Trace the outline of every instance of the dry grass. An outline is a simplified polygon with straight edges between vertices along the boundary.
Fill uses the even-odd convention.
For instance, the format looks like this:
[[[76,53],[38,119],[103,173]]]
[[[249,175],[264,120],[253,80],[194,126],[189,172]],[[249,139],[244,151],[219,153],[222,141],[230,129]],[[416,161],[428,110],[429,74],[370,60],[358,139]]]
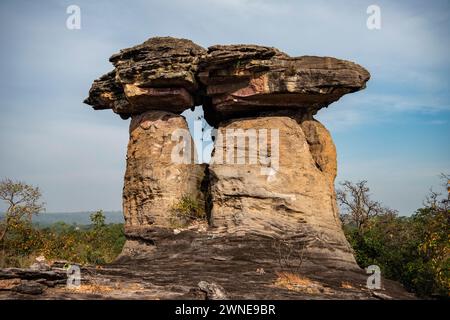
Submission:
[[[14,279],[4,279],[0,280],[0,290],[10,290],[14,287],[20,284],[21,282],[21,280],[17,278],[12,278]]]
[[[283,288],[288,290],[307,293],[310,294],[322,294],[331,293],[329,289],[322,287],[324,286],[320,283],[312,280],[306,277],[300,276],[300,275],[288,272],[277,272],[277,278],[274,284],[277,287]]]
[[[281,286],[293,286],[297,285],[302,286],[309,286],[314,283],[313,282],[313,281],[305,277],[302,277],[299,275],[287,272],[277,272],[278,277],[275,283],[275,284],[279,284]]]
[[[68,288],[65,289],[72,292],[83,293],[98,294],[102,294],[111,292],[115,290],[113,287],[104,285],[96,284],[83,284],[78,287]]]
[[[341,288],[348,289],[354,289],[353,285],[352,285],[348,282],[345,281],[341,283]]]
[[[91,283],[89,284],[82,284],[78,287],[68,288],[65,289],[74,292],[78,293],[99,294],[106,294],[110,293],[113,294],[119,292],[137,292],[143,290],[143,286],[138,283],[125,283],[127,284],[116,283],[109,285],[97,283]]]

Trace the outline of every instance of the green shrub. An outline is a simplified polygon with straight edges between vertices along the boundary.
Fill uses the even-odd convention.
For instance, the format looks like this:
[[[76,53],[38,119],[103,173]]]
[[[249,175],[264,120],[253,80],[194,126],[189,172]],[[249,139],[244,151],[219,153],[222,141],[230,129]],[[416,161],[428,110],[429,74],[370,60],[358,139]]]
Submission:
[[[34,258],[40,255],[44,255],[49,260],[67,260],[74,263],[85,264],[102,264],[112,262],[120,253],[124,244],[125,240],[123,224],[105,224],[105,220],[102,210],[91,215],[92,225],[80,227],[74,225],[70,225],[63,222],[58,222],[46,228],[36,228],[30,222],[22,221],[14,225],[10,230],[4,240],[0,248],[0,267],[25,267],[34,262]]]
[[[194,221],[205,220],[206,218],[204,207],[201,202],[197,199],[189,195],[183,195],[181,199],[171,207],[171,224],[175,227],[180,227],[188,225]]]
[[[374,264],[379,266],[384,277],[401,282],[407,289],[422,297],[449,297],[450,291],[450,249],[449,234],[450,226],[449,221],[450,211],[427,208],[421,208],[412,217],[380,216],[371,218],[365,230],[361,233],[353,225],[344,225],[344,230],[347,238],[354,249],[357,262],[363,268]]]

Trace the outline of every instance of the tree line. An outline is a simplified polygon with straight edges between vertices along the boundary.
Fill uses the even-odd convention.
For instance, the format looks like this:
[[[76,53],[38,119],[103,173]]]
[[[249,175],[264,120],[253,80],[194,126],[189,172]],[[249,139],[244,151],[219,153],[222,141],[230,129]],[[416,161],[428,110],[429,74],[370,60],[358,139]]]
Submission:
[[[370,265],[378,265],[384,277],[390,279],[398,281],[403,284],[405,288],[421,297],[443,297],[448,298],[450,294],[450,213],[449,200],[450,188],[443,194],[431,190],[422,207],[410,216],[399,216],[397,211],[382,205],[380,202],[371,199],[367,180],[354,183],[347,181],[341,183],[337,193],[337,198],[341,208],[341,219],[346,237],[354,250],[356,260],[360,267],[366,268]],[[441,175],[444,186],[448,187],[450,175]]]

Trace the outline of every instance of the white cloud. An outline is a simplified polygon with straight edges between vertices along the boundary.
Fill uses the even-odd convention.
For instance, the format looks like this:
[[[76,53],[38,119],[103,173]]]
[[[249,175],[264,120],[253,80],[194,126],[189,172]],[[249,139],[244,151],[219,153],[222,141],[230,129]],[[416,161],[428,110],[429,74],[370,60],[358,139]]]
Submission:
[[[382,30],[369,32],[366,27],[366,9],[373,1],[352,0],[343,2],[317,1],[220,0],[135,1],[131,2],[78,0],[82,15],[82,30],[70,31],[65,28],[66,7],[71,1],[25,2],[2,2],[0,12],[2,49],[0,65],[5,76],[0,79],[2,99],[0,125],[1,168],[0,175],[23,179],[31,183],[41,185],[46,195],[50,210],[111,209],[120,207],[125,152],[128,135],[126,122],[121,122],[110,112],[95,112],[81,104],[93,80],[112,68],[107,58],[121,48],[137,44],[152,36],[167,35],[189,38],[203,46],[221,43],[252,43],[275,46],[292,55],[327,55],[352,60],[364,66],[373,74],[366,90],[345,97],[319,113],[319,118],[333,131],[350,132],[353,127],[387,121],[392,118],[414,113],[438,115],[449,111],[449,17],[448,2],[391,1],[385,0],[378,1],[382,11]],[[430,160],[417,170],[410,166],[416,180],[404,180],[396,185],[399,189],[413,183],[429,183],[419,172],[438,170],[443,166]],[[351,177],[373,171],[371,166],[359,167],[349,159],[341,164],[346,175]],[[392,175],[379,170],[368,178],[380,178],[376,188],[382,189],[382,180]],[[449,126],[445,119],[431,119],[434,125]],[[407,206],[407,197],[403,196],[402,204],[392,203],[394,207]],[[399,180],[410,173],[399,170]],[[386,162],[380,169],[389,168],[393,163]],[[399,190],[399,197],[408,193]],[[420,197],[417,190],[413,198]]]

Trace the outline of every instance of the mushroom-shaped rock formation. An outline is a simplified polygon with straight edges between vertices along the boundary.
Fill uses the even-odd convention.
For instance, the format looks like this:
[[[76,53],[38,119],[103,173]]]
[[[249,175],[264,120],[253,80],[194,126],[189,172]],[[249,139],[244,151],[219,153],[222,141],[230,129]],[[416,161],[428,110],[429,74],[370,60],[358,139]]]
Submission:
[[[357,268],[351,249],[344,236],[338,216],[334,184],[337,167],[335,146],[327,129],[313,117],[319,109],[327,106],[345,94],[363,89],[370,76],[365,69],[354,63],[329,57],[291,57],[275,48],[252,45],[215,45],[206,50],[188,40],[165,37],[150,39],[140,45],[121,51],[109,58],[116,69],[95,81],[85,102],[97,109],[111,109],[125,119],[132,116],[123,199],[128,240],[153,242],[156,228],[169,230],[168,219],[172,203],[187,193],[204,201],[211,233],[215,236],[232,237],[259,236],[265,238],[288,239],[302,244],[307,259],[325,267],[346,269]],[[174,163],[171,153],[176,144],[173,133],[178,129],[186,130],[187,126],[181,112],[196,105],[203,105],[206,120],[218,130],[211,162],[208,167],[192,163]]]
[[[127,155],[127,163],[123,193],[123,205],[126,233],[130,235],[143,232],[150,227],[170,227],[170,210],[179,199],[186,195],[201,199],[200,184],[205,169],[199,165],[195,165],[195,151],[186,121],[180,114],[186,109],[193,107],[198,97],[198,84],[196,78],[196,71],[200,55],[206,51],[189,40],[166,37],[149,39],[140,45],[122,50],[109,59],[116,68],[94,82],[84,103],[90,104],[95,109],[111,109],[125,119],[131,116],[130,133]],[[172,153],[179,146],[181,136],[188,140],[181,159]]]

